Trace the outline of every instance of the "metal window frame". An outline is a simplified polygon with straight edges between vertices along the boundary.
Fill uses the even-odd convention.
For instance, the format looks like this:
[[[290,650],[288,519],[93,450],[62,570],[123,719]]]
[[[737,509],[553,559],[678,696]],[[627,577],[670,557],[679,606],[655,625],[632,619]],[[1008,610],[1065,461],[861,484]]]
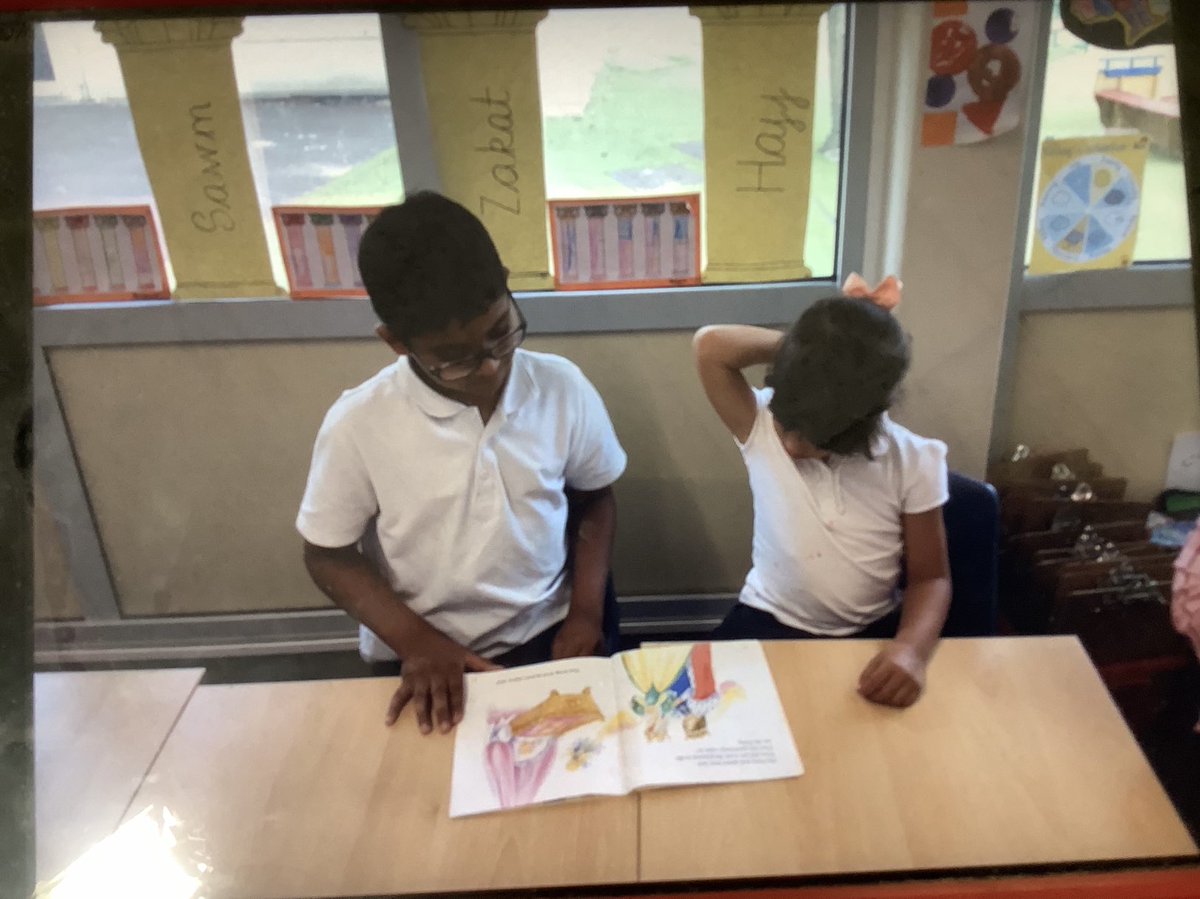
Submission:
[[[143,302],[34,309],[35,380],[34,403],[39,426],[34,462],[72,565],[72,575],[85,616],[83,621],[41,622],[35,626],[35,656],[40,663],[113,661],[118,659],[195,658],[241,654],[348,649],[354,645],[354,623],[340,610],[123,618],[105,553],[49,360],[55,348],[372,338],[376,320],[367,300],[292,301],[230,298],[226,301]],[[715,321],[767,325],[790,322],[811,303],[834,292],[844,273],[862,268],[872,145],[879,11],[875,4],[851,4],[848,10],[835,278],[799,282],[615,291],[529,292],[518,295],[534,335],[690,330]],[[421,83],[415,36],[401,25],[399,14],[381,14],[381,26],[401,163],[407,187],[438,187],[431,126]],[[630,597],[621,601],[627,634],[660,634],[690,624],[700,627],[715,625],[731,596]]]
[[[1010,448],[1010,426],[1014,397],[1016,356],[1024,316],[1049,313],[1138,310],[1148,311],[1192,307],[1192,264],[1189,260],[1136,263],[1128,269],[1088,271],[1050,275],[1029,275],[1024,259],[1034,206],[1036,167],[1041,141],[1040,129],[1053,4],[1045,2],[1038,19],[1037,51],[1028,75],[1032,86],[1027,111],[1028,121],[1035,124],[1027,129],[1022,159],[1021,196],[1014,240],[1012,272],[1000,357],[989,454],[991,462],[1003,458]]]

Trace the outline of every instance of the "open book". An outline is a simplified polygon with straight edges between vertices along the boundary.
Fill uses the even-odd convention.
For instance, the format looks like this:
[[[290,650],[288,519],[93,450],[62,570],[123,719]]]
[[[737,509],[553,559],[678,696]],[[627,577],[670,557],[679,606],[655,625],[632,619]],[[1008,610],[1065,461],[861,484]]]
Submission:
[[[603,658],[577,658],[492,672],[467,674],[465,715],[456,732],[450,814],[457,817],[588,795],[622,795],[644,787],[773,779],[798,776],[804,772],[762,648],[755,640],[726,642],[657,644]]]

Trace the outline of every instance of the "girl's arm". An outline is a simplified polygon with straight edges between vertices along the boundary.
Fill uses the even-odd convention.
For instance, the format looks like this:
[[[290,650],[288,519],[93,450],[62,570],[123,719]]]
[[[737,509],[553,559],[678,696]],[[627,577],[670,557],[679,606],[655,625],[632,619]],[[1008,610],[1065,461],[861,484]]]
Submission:
[[[771,363],[784,336],[780,332],[764,328],[740,325],[713,325],[701,328],[695,335],[693,341],[694,354],[702,385],[711,404],[724,424],[738,441],[744,443],[752,430],[757,411],[752,389],[742,373],[743,369],[754,365]]]
[[[924,686],[926,666],[937,644],[948,611],[951,595],[949,566],[942,510],[938,507],[922,513],[902,516],[908,585],[903,596],[900,625],[896,637],[868,663],[860,678],[859,691],[866,699],[884,704],[905,707],[916,701]]]

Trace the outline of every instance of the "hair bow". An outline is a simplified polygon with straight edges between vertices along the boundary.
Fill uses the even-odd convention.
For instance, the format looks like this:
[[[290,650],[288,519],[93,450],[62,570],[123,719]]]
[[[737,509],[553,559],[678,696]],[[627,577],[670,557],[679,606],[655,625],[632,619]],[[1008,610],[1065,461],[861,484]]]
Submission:
[[[872,289],[858,273],[851,273],[846,279],[842,287],[842,292],[849,297],[865,299],[882,308],[889,311],[893,310],[900,304],[903,285],[894,275],[890,275]]]

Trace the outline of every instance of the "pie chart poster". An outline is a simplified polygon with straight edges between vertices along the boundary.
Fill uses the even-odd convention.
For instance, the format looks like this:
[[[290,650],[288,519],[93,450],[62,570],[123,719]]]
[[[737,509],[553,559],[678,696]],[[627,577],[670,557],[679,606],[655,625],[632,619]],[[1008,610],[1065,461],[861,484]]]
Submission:
[[[1132,263],[1149,141],[1145,135],[1136,134],[1043,141],[1041,157],[1041,172],[1035,208],[1035,229],[1029,271],[1033,275],[1128,267]]]

